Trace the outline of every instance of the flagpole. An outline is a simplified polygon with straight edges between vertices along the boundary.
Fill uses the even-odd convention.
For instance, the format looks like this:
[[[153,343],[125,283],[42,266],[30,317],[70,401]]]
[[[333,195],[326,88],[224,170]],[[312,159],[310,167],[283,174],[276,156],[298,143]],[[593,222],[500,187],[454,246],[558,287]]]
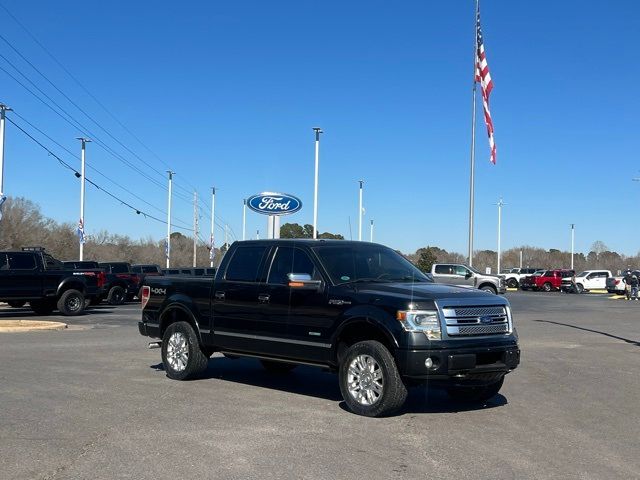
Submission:
[[[476,8],[474,18],[474,48],[472,102],[472,115],[471,138],[470,165],[470,185],[469,208],[468,244],[468,262],[469,266],[473,266],[474,221],[474,198],[475,176],[475,144],[476,110],[476,77],[477,51],[478,47],[477,42],[477,19],[479,8],[479,0],[476,0]]]

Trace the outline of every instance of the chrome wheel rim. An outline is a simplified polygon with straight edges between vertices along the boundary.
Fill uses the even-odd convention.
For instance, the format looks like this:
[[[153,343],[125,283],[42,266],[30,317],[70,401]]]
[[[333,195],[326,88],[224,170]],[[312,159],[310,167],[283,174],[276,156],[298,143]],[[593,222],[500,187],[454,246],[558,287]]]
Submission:
[[[170,337],[168,341],[166,353],[167,361],[171,369],[177,372],[181,372],[185,370],[189,359],[188,343],[184,334],[180,332],[175,332]]]
[[[66,305],[69,311],[76,311],[80,309],[81,303],[79,298],[75,296],[74,296],[67,299]]]
[[[383,375],[381,367],[375,359],[369,355],[362,354],[354,358],[348,367],[347,378],[347,384],[349,393],[353,399],[361,405],[368,406],[375,404],[381,397],[383,393],[384,383]]]

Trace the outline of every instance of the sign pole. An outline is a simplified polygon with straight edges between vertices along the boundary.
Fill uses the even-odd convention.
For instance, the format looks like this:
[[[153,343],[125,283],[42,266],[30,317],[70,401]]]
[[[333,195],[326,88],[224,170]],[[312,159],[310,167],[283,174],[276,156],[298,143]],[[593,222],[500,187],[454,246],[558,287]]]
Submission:
[[[318,127],[314,127],[313,129],[315,132],[315,164],[314,187],[314,199],[313,222],[313,239],[317,239],[317,225],[318,203],[318,186],[319,164],[319,146],[320,134],[324,132]]]

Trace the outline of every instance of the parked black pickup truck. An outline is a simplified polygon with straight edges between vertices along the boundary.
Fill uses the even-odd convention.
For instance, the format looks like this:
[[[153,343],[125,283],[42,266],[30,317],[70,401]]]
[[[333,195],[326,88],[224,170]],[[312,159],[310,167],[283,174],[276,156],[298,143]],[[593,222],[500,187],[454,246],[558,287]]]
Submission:
[[[20,251],[8,251],[0,252],[0,301],[6,302],[15,307],[23,306],[28,301],[34,313],[44,315],[49,314],[57,308],[63,315],[79,315],[85,310],[85,299],[90,300],[101,294],[105,278],[104,272],[92,270],[66,270],[63,263],[57,260],[38,247],[28,247]]]
[[[181,380],[195,376],[207,367],[207,359],[216,351],[232,356],[258,357],[267,370],[278,372],[289,371],[298,364],[322,366],[338,372],[341,392],[348,407],[357,414],[375,416],[389,414],[401,407],[407,395],[407,385],[418,383],[440,384],[457,400],[483,402],[499,392],[505,375],[518,366],[520,354],[510,306],[505,298],[481,291],[434,283],[409,262],[390,248],[371,243],[323,240],[257,240],[234,243],[224,257],[214,279],[169,277],[147,278],[142,289],[142,319],[139,323],[140,334],[162,340],[148,345],[161,347],[162,360],[168,377]]]
[[[140,278],[138,274],[133,271],[130,264],[126,262],[102,262],[98,265],[105,270],[107,274],[107,302],[112,305],[118,305],[122,304],[126,301],[132,301],[134,297],[139,294],[140,286]]]

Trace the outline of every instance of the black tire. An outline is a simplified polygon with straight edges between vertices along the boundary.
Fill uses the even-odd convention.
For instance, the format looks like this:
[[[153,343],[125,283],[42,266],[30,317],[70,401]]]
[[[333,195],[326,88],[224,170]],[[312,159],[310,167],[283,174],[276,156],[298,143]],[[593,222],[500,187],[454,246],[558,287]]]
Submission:
[[[77,290],[71,289],[64,292],[63,293],[58,300],[57,304],[57,308],[60,313],[66,316],[76,316],[82,314],[85,308],[85,299],[83,293]]]
[[[542,289],[546,292],[550,292],[552,291],[552,287],[551,283],[547,282],[543,284]]]
[[[270,373],[279,374],[285,374],[291,372],[297,365],[295,364],[261,359],[260,361],[264,369]]]
[[[122,287],[118,286],[113,286],[109,291],[107,301],[110,305],[121,305],[125,303],[126,296],[126,292]]]
[[[13,300],[15,301],[11,301],[7,302],[9,306],[10,306],[13,308],[19,308],[23,307],[26,303],[26,301],[18,300]]]
[[[503,385],[504,377],[502,377],[499,381],[485,386],[474,387],[462,386],[457,385],[448,387],[447,390],[449,397],[457,401],[473,403],[483,403],[497,395]]]
[[[186,380],[194,377],[206,369],[208,362],[208,357],[202,353],[196,334],[192,327],[186,322],[177,322],[170,325],[164,333],[161,350],[162,360],[166,374],[170,378],[176,380]]]
[[[488,285],[485,285],[480,288],[481,292],[482,291],[488,292],[493,294],[497,294],[497,290],[492,286]]]
[[[518,282],[515,278],[511,278],[507,280],[507,286],[510,288],[518,288],[519,283]]]
[[[370,340],[357,343],[348,348],[341,360],[339,370],[339,384],[342,395],[349,409],[356,414],[371,417],[377,417],[391,414],[401,408],[407,398],[407,389],[400,375],[392,355],[384,345],[377,341]],[[364,384],[372,386],[368,388],[362,388],[359,395],[365,403],[356,399],[357,391],[351,392],[350,386],[354,388]],[[358,380],[354,380],[352,373],[352,364],[362,372]],[[377,396],[373,401],[366,395],[362,395],[362,390],[374,396],[373,390],[378,391]],[[365,359],[369,357],[373,363],[358,364],[358,359]],[[371,373],[367,370],[371,364]],[[375,381],[378,374],[380,381]],[[360,365],[365,365],[365,368],[360,368]]]
[[[54,309],[55,305],[49,301],[38,300],[40,301],[33,301],[29,302],[31,310],[37,315],[51,315]]]
[[[584,292],[584,287],[581,283],[577,283],[575,289],[576,293],[580,294]]]
[[[530,288],[526,287],[521,286],[520,289],[523,291],[528,291],[529,289]]]

